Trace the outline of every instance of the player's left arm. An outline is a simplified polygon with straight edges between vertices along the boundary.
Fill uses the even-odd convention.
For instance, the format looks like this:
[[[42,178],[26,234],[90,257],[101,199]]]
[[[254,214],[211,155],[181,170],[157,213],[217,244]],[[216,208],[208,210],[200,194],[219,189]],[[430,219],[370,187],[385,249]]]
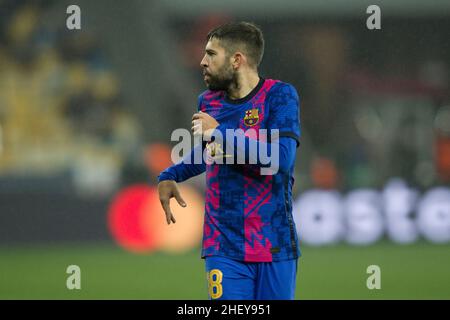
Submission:
[[[300,98],[296,90],[292,85],[285,83],[278,83],[269,92],[266,100],[269,107],[268,130],[279,129],[279,138],[286,137],[293,139],[296,143],[297,148],[300,144],[301,131],[300,120]]]
[[[267,127],[269,131],[269,137],[274,130],[277,130],[279,139],[278,141],[272,141],[272,143],[279,142],[279,166],[281,172],[288,172],[294,164],[296,155],[296,150],[300,144],[301,131],[300,120],[300,98],[295,87],[290,84],[280,82],[272,87],[267,96],[266,100],[266,104],[269,108],[269,113],[267,123]]]

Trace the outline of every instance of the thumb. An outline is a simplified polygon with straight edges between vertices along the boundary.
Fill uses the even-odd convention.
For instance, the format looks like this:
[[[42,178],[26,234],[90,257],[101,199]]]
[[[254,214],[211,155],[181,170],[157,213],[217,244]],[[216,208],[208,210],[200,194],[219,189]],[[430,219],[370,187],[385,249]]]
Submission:
[[[187,206],[186,202],[184,200],[181,196],[178,190],[177,190],[174,195],[175,199],[176,199],[180,206],[185,207]]]

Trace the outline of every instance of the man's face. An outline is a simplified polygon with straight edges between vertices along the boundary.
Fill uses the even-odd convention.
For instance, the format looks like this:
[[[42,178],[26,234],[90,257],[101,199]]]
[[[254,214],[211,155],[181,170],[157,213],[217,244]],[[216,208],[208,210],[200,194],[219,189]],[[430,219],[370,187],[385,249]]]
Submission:
[[[205,50],[205,55],[200,63],[203,69],[204,80],[209,90],[226,90],[233,84],[237,83],[237,73],[232,67],[230,57],[226,53],[225,49],[220,45],[220,41],[213,37],[207,44]]]

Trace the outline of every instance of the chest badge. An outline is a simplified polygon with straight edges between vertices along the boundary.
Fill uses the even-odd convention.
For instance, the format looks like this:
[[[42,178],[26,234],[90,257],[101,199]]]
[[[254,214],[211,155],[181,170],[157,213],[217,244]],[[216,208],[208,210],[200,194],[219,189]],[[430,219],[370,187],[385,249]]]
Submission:
[[[245,112],[244,122],[246,126],[253,126],[257,124],[259,120],[259,115],[258,111],[260,111],[256,108],[251,109],[246,111]]]

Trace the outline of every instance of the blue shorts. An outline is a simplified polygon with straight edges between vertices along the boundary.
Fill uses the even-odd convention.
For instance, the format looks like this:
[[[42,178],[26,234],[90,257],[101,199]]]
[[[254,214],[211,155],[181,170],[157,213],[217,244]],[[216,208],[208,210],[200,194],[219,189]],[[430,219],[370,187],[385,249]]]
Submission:
[[[295,293],[297,266],[298,259],[293,259],[284,261],[270,262],[258,262],[252,263],[239,261],[219,256],[210,256],[205,258],[207,277],[208,293],[209,299],[230,300],[293,300]]]

